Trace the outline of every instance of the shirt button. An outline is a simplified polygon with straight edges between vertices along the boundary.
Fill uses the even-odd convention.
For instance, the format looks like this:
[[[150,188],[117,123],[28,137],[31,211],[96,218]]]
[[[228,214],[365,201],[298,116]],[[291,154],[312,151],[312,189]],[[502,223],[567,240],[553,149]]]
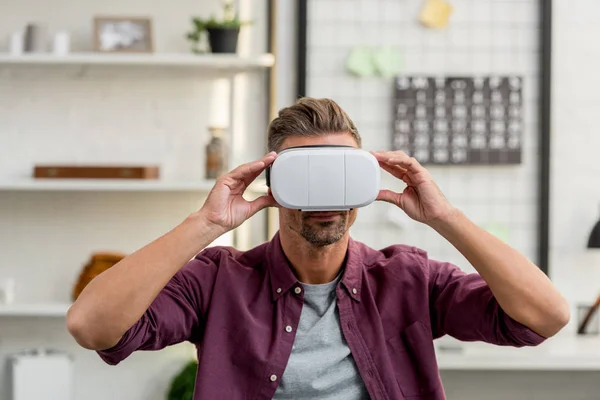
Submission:
[[[353,294],[357,294],[357,289],[355,288],[353,288],[352,291]]]
[[[292,332],[292,327],[288,325],[288,326],[285,327],[286,332],[288,332],[288,333]]]
[[[270,380],[273,382],[277,380],[277,376],[273,374],[273,375],[270,376]]]
[[[277,288],[276,292],[279,293],[283,292],[282,291],[282,289],[281,288]]]
[[[295,289],[295,293],[298,294],[302,293],[301,292],[301,288],[300,287],[296,287]]]

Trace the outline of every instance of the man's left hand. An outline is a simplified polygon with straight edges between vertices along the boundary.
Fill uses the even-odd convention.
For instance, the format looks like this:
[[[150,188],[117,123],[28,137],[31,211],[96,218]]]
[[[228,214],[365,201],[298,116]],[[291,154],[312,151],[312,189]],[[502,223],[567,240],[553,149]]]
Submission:
[[[409,217],[417,221],[428,224],[450,216],[454,210],[434,181],[429,172],[414,158],[410,157],[401,151],[393,151],[389,152],[371,152],[377,159],[381,168],[388,172],[395,177],[403,181],[408,186],[400,193],[385,189],[380,191],[377,200],[388,202],[400,207]]]

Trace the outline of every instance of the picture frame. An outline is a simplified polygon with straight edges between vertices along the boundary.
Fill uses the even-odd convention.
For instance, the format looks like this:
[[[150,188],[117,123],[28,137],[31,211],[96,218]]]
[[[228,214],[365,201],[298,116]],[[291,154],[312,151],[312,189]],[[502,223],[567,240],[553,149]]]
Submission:
[[[150,53],[154,52],[153,25],[151,18],[128,16],[98,16],[94,18],[94,47],[95,51],[105,53]]]

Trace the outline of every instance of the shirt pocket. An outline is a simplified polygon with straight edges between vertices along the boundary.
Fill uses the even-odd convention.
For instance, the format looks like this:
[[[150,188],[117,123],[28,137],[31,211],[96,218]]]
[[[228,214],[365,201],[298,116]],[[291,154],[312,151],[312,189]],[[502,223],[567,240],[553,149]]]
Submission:
[[[388,339],[387,343],[391,360],[399,387],[407,399],[416,399],[423,400],[434,399],[441,386],[441,382],[437,364],[431,331],[423,322],[417,321],[406,328],[403,332]]]

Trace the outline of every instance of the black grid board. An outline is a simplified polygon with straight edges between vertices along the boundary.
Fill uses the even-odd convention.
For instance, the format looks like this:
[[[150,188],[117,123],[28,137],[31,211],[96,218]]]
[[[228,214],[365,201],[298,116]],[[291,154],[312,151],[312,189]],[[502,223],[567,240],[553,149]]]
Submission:
[[[393,149],[404,151],[424,164],[458,165],[505,164],[520,164],[523,133],[522,87],[524,78],[517,76],[449,77],[398,76],[394,82],[394,94]]]

